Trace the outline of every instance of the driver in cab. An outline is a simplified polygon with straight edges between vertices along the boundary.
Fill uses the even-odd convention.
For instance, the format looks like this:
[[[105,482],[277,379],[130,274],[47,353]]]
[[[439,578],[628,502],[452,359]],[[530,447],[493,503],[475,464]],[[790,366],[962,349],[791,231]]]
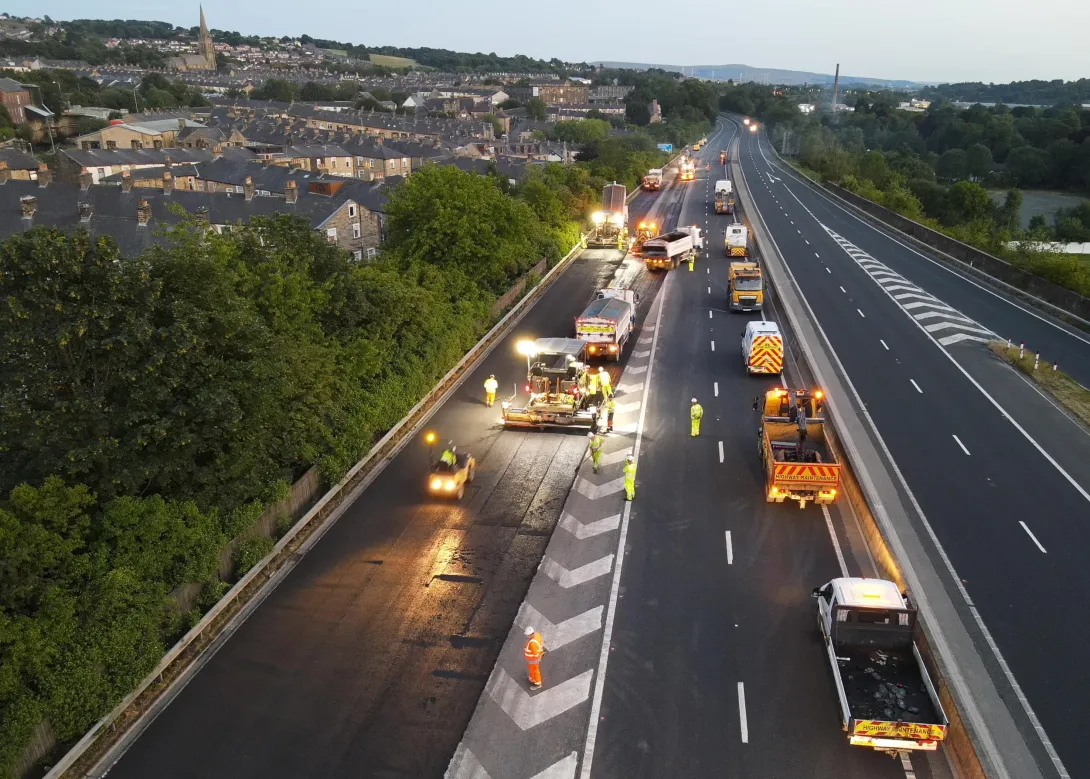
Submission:
[[[442,453],[439,460],[440,464],[444,466],[445,470],[453,471],[457,465],[457,448],[453,441],[449,441],[446,448]]]

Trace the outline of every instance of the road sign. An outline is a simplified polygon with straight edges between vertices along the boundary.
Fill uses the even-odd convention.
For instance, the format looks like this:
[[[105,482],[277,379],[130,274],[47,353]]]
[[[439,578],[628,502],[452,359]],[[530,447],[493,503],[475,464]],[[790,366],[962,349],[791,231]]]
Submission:
[[[672,144],[665,143],[661,143],[657,145],[659,150],[665,152],[671,152],[673,148]]]

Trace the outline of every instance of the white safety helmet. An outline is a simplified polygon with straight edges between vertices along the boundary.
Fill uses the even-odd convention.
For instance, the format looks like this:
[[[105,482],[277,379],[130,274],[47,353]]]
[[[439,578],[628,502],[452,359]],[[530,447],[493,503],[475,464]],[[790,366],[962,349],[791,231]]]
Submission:
[[[693,397],[691,401],[691,403],[695,404],[698,402],[697,399],[698,398]]]
[[[626,460],[628,462],[633,462],[634,460],[634,455],[630,453],[630,454],[627,455]]]
[[[528,626],[525,630],[525,635],[528,637],[532,637],[536,633],[536,629],[532,626]]]
[[[601,373],[605,373],[606,371],[603,365],[599,367],[599,372]]]

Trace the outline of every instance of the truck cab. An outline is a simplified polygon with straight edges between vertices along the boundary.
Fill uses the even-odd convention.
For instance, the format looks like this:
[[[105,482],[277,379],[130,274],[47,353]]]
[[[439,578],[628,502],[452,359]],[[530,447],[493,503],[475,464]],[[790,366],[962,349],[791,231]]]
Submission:
[[[817,604],[817,619],[833,674],[843,725],[851,744],[896,755],[911,751],[935,751],[946,736],[948,721],[915,641],[918,612],[892,581],[843,576],[814,589],[812,595]]]
[[[731,262],[729,266],[728,287],[728,310],[741,312],[760,311],[763,307],[764,287],[762,269],[756,262]]]

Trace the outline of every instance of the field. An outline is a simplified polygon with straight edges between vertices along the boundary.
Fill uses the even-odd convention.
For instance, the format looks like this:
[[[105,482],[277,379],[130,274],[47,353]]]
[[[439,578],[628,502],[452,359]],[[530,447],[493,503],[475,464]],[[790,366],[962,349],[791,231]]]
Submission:
[[[412,59],[394,56],[377,54],[368,54],[370,61],[376,65],[391,68],[408,68],[416,66],[418,64]]]
[[[1083,198],[1075,195],[1045,190],[1023,190],[1023,204],[1020,216],[1020,222],[1023,229],[1028,228],[1029,222],[1034,215],[1043,214],[1051,226],[1054,213],[1061,208],[1068,208],[1078,205]],[[1006,190],[997,190],[989,193],[995,203],[1001,205],[1006,195]]]

